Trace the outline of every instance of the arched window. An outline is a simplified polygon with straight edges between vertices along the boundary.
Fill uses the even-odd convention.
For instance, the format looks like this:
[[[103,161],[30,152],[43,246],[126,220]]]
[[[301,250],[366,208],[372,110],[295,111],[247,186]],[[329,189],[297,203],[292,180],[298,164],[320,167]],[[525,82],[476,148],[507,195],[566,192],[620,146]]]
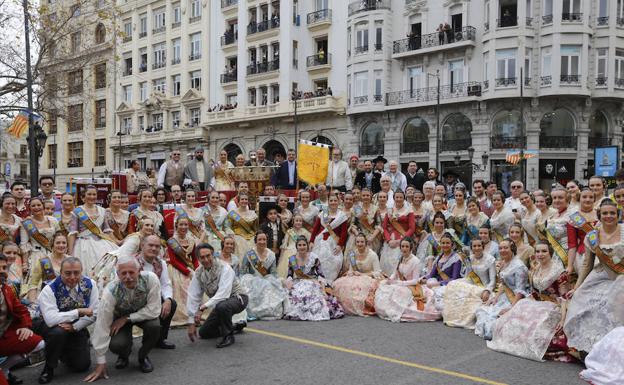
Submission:
[[[320,135],[317,135],[317,136],[311,139],[311,141],[316,143],[325,144],[329,146],[334,146],[333,142],[328,138],[324,136]]]
[[[236,164],[236,158],[238,155],[243,153],[243,152],[239,146],[233,143],[230,143],[224,147],[224,149],[227,153],[228,155],[228,159],[232,164]]]
[[[491,141],[491,147],[496,149],[517,148],[523,148],[525,145],[525,135],[524,135],[521,121],[520,112],[516,110],[504,110],[496,114],[492,122]]]
[[[106,35],[106,30],[103,24],[101,23],[100,23],[96,26],[95,31],[95,43],[98,44],[104,43]]]
[[[576,149],[577,145],[577,139],[575,135],[575,122],[571,113],[564,109],[560,108],[547,113],[542,118],[540,124],[540,148],[572,148]]]
[[[465,150],[472,146],[472,136],[471,138],[472,124],[470,119],[461,113],[451,113],[444,121],[441,128],[442,132],[441,141],[441,151],[458,151]]]
[[[427,122],[420,117],[415,117],[408,120],[405,125],[403,131],[401,153],[410,153],[429,152],[429,126]]]
[[[592,148],[611,145],[611,140],[609,137],[608,126],[608,122],[606,117],[604,113],[600,110],[596,110],[592,115],[589,122],[590,133],[589,136],[589,147]]]
[[[266,143],[263,146],[266,152],[266,158],[270,161],[274,161],[275,155],[279,153],[280,154],[285,158],[286,152],[285,148],[284,147],[279,141],[275,140],[271,140]]]
[[[360,149],[360,156],[370,156],[383,154],[384,150],[384,130],[380,123],[372,122],[367,125],[362,131]]]

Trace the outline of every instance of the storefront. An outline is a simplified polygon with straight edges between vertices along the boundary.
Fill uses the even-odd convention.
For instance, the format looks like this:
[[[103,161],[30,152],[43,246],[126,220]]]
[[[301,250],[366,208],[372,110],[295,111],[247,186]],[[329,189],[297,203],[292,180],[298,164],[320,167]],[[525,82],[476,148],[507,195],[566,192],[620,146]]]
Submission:
[[[549,192],[555,183],[558,183],[564,186],[570,181],[574,179],[575,173],[575,159],[540,159],[539,164],[539,188]]]

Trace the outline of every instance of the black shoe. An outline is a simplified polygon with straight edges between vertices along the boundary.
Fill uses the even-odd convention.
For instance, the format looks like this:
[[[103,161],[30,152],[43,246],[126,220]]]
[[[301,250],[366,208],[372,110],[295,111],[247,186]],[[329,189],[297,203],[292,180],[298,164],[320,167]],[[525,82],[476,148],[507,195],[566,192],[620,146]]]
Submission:
[[[115,364],[115,368],[118,369],[124,369],[128,366],[129,362],[128,358],[119,356]]]
[[[238,334],[242,333],[244,328],[247,327],[247,323],[246,321],[242,321],[237,323],[233,326],[233,332],[234,334]]]
[[[139,359],[139,363],[141,371],[144,373],[148,373],[153,371],[155,369],[154,368],[149,357],[146,357],[142,359]]]
[[[157,348],[171,350],[176,348],[176,345],[165,340],[161,340],[157,345]]]
[[[223,339],[215,346],[218,348],[224,348],[234,344],[235,343],[235,339],[232,333],[231,333],[223,337]]]
[[[45,366],[43,370],[38,379],[38,383],[41,384],[47,384],[51,382],[52,382],[54,375],[54,369],[50,367],[46,366]]]
[[[9,384],[10,385],[19,385],[23,384],[23,380],[14,375],[13,373],[9,372],[8,377],[7,375],[7,380]]]

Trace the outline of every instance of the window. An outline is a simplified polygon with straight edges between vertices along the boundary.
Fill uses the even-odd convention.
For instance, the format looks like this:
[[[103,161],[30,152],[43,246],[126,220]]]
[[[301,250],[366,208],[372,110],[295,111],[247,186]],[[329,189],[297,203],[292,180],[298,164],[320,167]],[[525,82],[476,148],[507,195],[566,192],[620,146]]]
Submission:
[[[562,0],[562,20],[567,21],[580,21],[582,16],[580,9],[581,0]]]
[[[163,128],[163,113],[153,113],[152,116],[152,124],[151,131],[148,128],[148,131],[152,132],[157,132],[162,130]]]
[[[141,133],[145,131],[145,127],[144,116],[140,115],[142,116],[138,116],[138,127]]]
[[[153,81],[153,91],[163,93],[164,95],[166,88],[166,79],[164,78],[158,78]]]
[[[181,87],[181,76],[178,74],[172,76],[172,95],[174,96],[178,96],[180,95]]]
[[[532,16],[532,4],[531,0],[526,0],[525,8],[526,12],[526,16],[527,18],[531,18]],[[526,24],[529,25],[531,24]]]
[[[484,6],[484,27],[485,31],[488,31],[489,29],[490,15],[490,5],[489,1],[485,1]]]
[[[57,145],[55,144],[49,144],[48,147],[48,169],[53,169],[57,167]]]
[[[194,20],[201,17],[201,1],[199,0],[191,0],[191,14],[190,16],[192,21],[196,21]]]
[[[571,114],[566,110],[561,108],[544,114],[544,115],[540,122],[540,137],[559,137],[574,136],[575,130],[575,121]],[[541,147],[545,147],[541,142]]]
[[[457,151],[466,149],[470,147],[472,143],[472,124],[469,118],[461,113],[451,113],[444,121],[442,125],[442,136],[441,151]]]
[[[374,102],[380,102],[383,100],[382,91],[382,71],[380,70],[376,70],[375,72],[374,70],[375,81]]]
[[[328,9],[328,0],[315,0],[316,9],[314,10],[318,11]]]
[[[73,142],[68,143],[68,160],[67,167],[71,168],[78,167],[83,167],[83,141]]]
[[[132,118],[130,117],[123,117],[121,123],[121,133],[125,135],[129,134],[132,130]]]
[[[616,86],[620,87],[624,86],[624,49],[616,49],[615,66],[615,78]]]
[[[132,75],[133,62],[132,59],[132,52],[128,52],[123,55],[124,69],[123,75],[126,76]]]
[[[381,26],[380,23],[376,23],[376,27],[375,46],[375,50],[378,51],[382,49],[382,31],[383,31]]]
[[[172,126],[173,129],[178,129],[180,125],[180,111],[176,110],[171,112]]]
[[[28,176],[28,165],[24,164],[20,164],[19,175],[21,179],[26,179]]]
[[[403,131],[401,147],[401,153],[408,153],[429,152],[429,125],[422,117],[413,117],[405,125]]]
[[[165,18],[165,8],[161,8],[159,9],[154,11],[154,31],[155,33],[164,31],[166,29]]]
[[[608,53],[608,48],[598,48],[596,52],[597,57],[596,74],[596,86],[606,86],[607,71]]]
[[[262,86],[260,87],[261,99],[261,104],[262,106],[266,106],[268,102],[268,89],[266,86]]]
[[[606,17],[608,21],[608,0],[600,0],[599,3],[599,10],[598,25],[603,25],[607,23],[601,23],[601,18],[603,21]]]
[[[374,122],[375,123],[370,123],[362,130],[361,139],[360,151],[360,155],[365,156],[369,156],[383,154],[384,150],[384,129],[382,125]]]
[[[101,128],[106,127],[106,101],[104,98],[103,100],[99,100],[95,101],[95,127],[97,128]]]
[[[457,89],[457,85],[464,82],[464,60],[462,59],[455,60],[449,61],[449,82],[451,86],[451,92],[455,92]]]
[[[356,98],[366,96],[368,95],[368,71],[365,71],[356,73],[354,78],[355,82],[355,96]]]
[[[124,20],[123,29],[124,34],[123,39],[125,42],[133,40],[132,39],[132,21],[128,19],[129,20]]]
[[[56,134],[58,129],[58,116],[57,111],[53,110],[49,112],[48,119],[48,134]]]
[[[365,25],[361,27],[356,31],[356,53],[360,52],[364,52],[368,51],[368,43],[369,45],[368,34],[369,34],[368,27],[369,26]]]
[[[148,58],[147,49],[148,48],[144,47],[142,49],[141,47],[139,51],[140,59],[139,72],[146,72],[147,70],[147,66]]]
[[[293,57],[293,68],[297,69],[298,67],[298,43],[297,41],[293,41],[292,51]]]
[[[606,140],[609,140],[608,131],[608,122],[603,112],[597,109],[592,115],[589,121],[590,135],[589,133],[590,143],[590,149],[592,146],[592,137],[594,142],[598,142]],[[610,143],[604,143],[604,145],[610,145]]]
[[[542,60],[541,67],[542,85],[546,84],[550,84],[551,79],[552,75],[551,68],[551,62],[552,58],[551,53],[552,50],[551,47],[544,47],[541,54]],[[546,80],[549,83],[545,83]]]
[[[141,38],[146,36],[147,34],[147,15],[145,14],[141,14],[140,17],[140,21],[139,26],[140,24],[140,30],[139,37]]]
[[[226,104],[227,104],[234,107],[236,104],[237,106],[237,94],[230,94],[226,95]]]
[[[166,64],[166,47],[164,42],[163,42],[153,46],[153,53],[154,55],[153,60],[154,60],[153,64],[153,68],[155,69],[164,67]]]
[[[516,84],[516,49],[504,49],[502,50],[497,50],[496,53],[497,64],[496,85],[499,86],[508,86]]]
[[[23,156],[27,156],[28,154],[28,145],[22,145],[24,144],[20,145],[20,155]]]
[[[274,104],[279,103],[279,84],[275,84],[271,85],[271,103]]]
[[[517,110],[502,110],[495,115],[492,124],[492,133],[491,144],[492,148],[503,149],[507,148],[524,147],[524,140],[523,126],[521,121],[520,112]]]
[[[254,88],[249,88],[248,91],[248,104],[251,106],[256,106],[256,89]]]
[[[181,22],[181,10],[179,2],[178,4],[173,5],[173,25],[176,26],[180,24]]]
[[[128,103],[132,103],[132,85],[125,85],[127,86],[123,86],[123,98],[124,102]]]
[[[525,54],[524,65],[523,74],[525,82],[525,86],[527,82],[530,82],[532,70],[531,64],[532,62],[532,49],[530,48],[525,48]]]
[[[197,71],[193,71],[190,73],[191,87],[197,90],[201,90],[201,72],[202,71],[198,70]]]
[[[422,83],[423,77],[422,65],[416,67],[412,67],[408,69],[408,84],[410,91],[411,96],[414,97],[415,91],[423,87]]]
[[[483,55],[483,67],[484,73],[483,71],[484,88],[488,88],[489,82],[489,52],[485,52]]]
[[[581,46],[563,45],[561,47],[561,81],[565,83],[574,83],[579,82],[580,74],[580,54]]]
[[[106,63],[101,63],[96,65],[95,65],[94,69],[95,79],[95,88],[98,89],[105,88],[106,86]]]
[[[544,17],[550,17],[550,22],[552,22],[553,6],[553,0],[544,0],[543,5],[544,3],[544,7],[543,14],[544,12]]]
[[[94,162],[95,160],[95,166],[105,166],[106,164],[106,139],[95,139],[95,157]]]
[[[201,34],[199,33],[195,33],[190,36],[190,56],[189,60],[195,60],[200,58],[201,56]]]
[[[616,11],[617,23],[620,27],[623,23],[624,25],[624,0],[617,0],[617,6]]]
[[[181,42],[179,38],[172,40],[172,56],[173,56],[172,60],[172,64],[176,64],[180,63],[181,51]]]
[[[68,94],[73,95],[79,93],[83,91],[83,74],[82,70],[77,70],[68,73]]]
[[[70,35],[71,47],[71,53],[74,54],[80,52],[81,46],[81,32],[75,32]]]
[[[81,131],[83,128],[83,104],[78,104],[76,105],[72,105],[68,106],[68,116],[67,118],[68,132],[72,132]]]
[[[95,32],[95,43],[98,44],[104,43],[106,35],[106,30],[103,24],[99,23],[96,27]]]
[[[200,124],[200,120],[201,112],[200,108],[191,108],[190,110],[189,108],[190,123],[192,127],[198,126]]]
[[[143,82],[139,83],[139,88],[140,92],[139,99],[140,102],[144,102],[147,98],[147,91],[148,93],[147,86],[147,82]]]

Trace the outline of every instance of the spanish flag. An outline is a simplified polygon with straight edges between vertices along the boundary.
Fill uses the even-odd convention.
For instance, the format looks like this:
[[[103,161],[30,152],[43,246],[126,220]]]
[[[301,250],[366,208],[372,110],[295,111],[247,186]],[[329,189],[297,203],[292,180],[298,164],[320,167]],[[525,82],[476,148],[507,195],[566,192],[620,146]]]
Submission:
[[[8,133],[19,139],[28,129],[28,120],[29,112],[26,110],[21,110],[15,118],[12,123],[7,129]]]
[[[315,185],[321,183],[325,183],[327,176],[329,161],[329,146],[323,144],[302,140],[301,140],[298,146],[297,172],[298,178],[311,185]]]

